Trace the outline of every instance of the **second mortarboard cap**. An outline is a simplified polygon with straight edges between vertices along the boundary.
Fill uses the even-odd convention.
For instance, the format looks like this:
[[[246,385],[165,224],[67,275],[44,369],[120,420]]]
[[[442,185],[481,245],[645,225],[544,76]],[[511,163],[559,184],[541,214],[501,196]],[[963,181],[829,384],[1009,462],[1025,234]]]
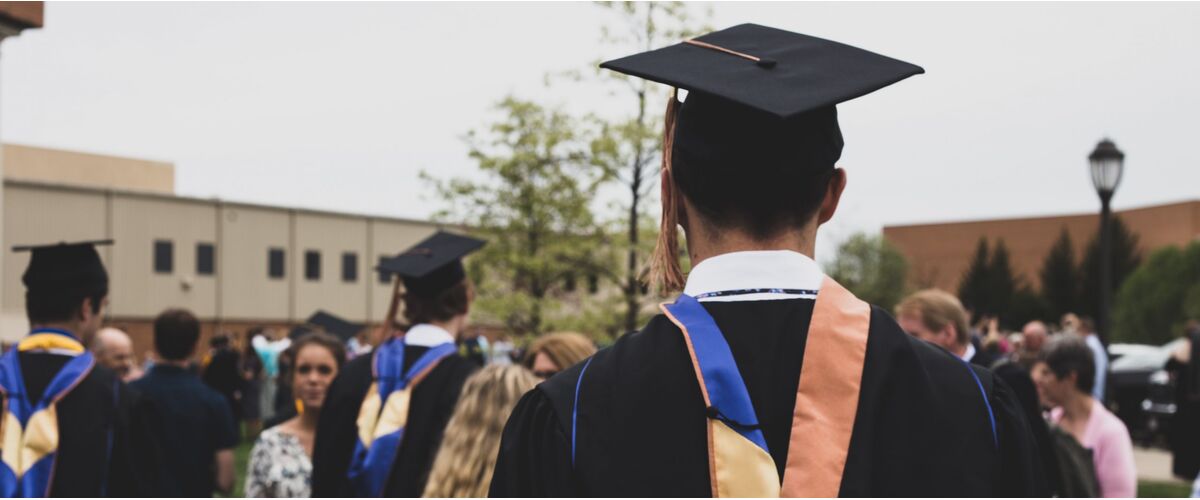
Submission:
[[[108,290],[108,275],[95,246],[112,244],[113,240],[95,240],[72,243],[62,242],[55,244],[14,246],[13,252],[31,252],[31,259],[22,277],[22,281],[30,293],[56,293],[70,290],[90,292]]]
[[[600,67],[688,90],[687,100],[681,106],[673,136],[673,160],[700,168],[800,168],[816,171],[829,170],[840,156],[843,143],[834,106],[925,71],[918,66],[841,43],[754,24],[742,24],[663,48],[605,62]]]
[[[425,298],[432,298],[462,281],[466,275],[460,259],[483,246],[486,241],[443,231],[439,231],[406,251],[394,257],[383,260],[378,269],[401,275],[407,292]]]

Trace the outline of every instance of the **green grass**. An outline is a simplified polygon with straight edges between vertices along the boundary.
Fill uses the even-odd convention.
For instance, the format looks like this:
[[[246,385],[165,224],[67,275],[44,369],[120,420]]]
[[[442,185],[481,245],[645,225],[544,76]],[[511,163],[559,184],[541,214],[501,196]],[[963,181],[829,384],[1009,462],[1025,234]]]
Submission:
[[[1185,498],[1190,496],[1191,490],[1190,485],[1181,482],[1177,483],[1172,483],[1152,481],[1139,481],[1138,485],[1137,494],[1138,498]]]
[[[235,472],[234,489],[232,494],[228,498],[240,498],[244,497],[245,478],[248,464],[249,456],[254,443],[254,438],[247,438],[235,448]],[[218,494],[217,497],[224,497]]]

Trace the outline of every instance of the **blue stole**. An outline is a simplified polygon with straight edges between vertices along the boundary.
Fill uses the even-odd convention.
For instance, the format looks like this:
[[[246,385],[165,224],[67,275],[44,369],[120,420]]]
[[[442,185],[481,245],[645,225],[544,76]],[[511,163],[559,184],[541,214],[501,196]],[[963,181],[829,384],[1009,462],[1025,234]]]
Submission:
[[[48,496],[59,442],[59,437],[56,404],[89,374],[94,365],[94,358],[69,332],[55,329],[37,329],[0,358],[0,394],[3,398],[3,409],[0,413],[0,496],[32,498]],[[45,351],[72,357],[53,378],[35,404],[30,404],[20,366],[18,355],[19,351]]]
[[[404,367],[405,342],[403,338],[393,338],[381,345],[376,351],[373,358],[373,382],[361,406],[357,422],[358,438],[347,474],[356,497],[381,497],[397,454],[407,421],[412,388],[442,359],[456,352],[455,344],[448,342],[432,347],[417,359],[411,367]]]

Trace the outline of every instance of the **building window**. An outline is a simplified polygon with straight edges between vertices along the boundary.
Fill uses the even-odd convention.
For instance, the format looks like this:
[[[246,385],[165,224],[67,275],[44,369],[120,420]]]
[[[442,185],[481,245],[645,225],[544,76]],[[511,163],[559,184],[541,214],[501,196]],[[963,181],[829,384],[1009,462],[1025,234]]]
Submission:
[[[285,253],[283,249],[279,248],[270,248],[268,251],[268,274],[269,278],[279,279],[285,277]]]
[[[168,240],[154,240],[154,272],[168,274],[173,272],[173,243]]]
[[[344,282],[351,283],[357,282],[358,275],[357,258],[357,254],[352,252],[345,252],[342,256],[342,279]]]
[[[320,279],[321,271],[321,260],[319,251],[313,250],[307,250],[305,253],[305,279],[312,281],[316,281]]]
[[[587,277],[588,291],[590,294],[594,294],[598,293],[599,289],[599,276],[594,273],[590,273]]]
[[[197,275],[213,275],[215,272],[215,248],[213,244],[209,243],[198,243],[196,249],[196,271]]]
[[[387,257],[381,256],[378,260],[378,280],[380,284],[387,284],[391,283],[392,279],[392,273],[383,269],[382,266]]]

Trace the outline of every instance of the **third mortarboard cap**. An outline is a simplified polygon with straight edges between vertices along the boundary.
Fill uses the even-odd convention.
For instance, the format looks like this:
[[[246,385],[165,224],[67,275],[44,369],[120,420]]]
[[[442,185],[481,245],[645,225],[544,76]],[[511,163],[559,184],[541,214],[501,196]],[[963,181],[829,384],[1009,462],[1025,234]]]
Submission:
[[[859,97],[925,71],[919,66],[837,42],[754,24],[742,24],[670,46],[601,63],[601,67],[695,92],[716,96],[784,119]]]
[[[31,252],[31,258],[28,266],[22,276],[22,280],[28,291],[35,293],[56,292],[71,290],[88,292],[106,290],[108,285],[108,275],[95,246],[112,244],[112,240],[95,240],[78,242],[63,242],[52,244],[14,246],[13,252]]]
[[[335,336],[343,341],[347,341],[356,335],[363,329],[363,325],[349,321],[320,309],[306,320],[306,324],[318,327],[328,333]]]
[[[443,231],[439,231],[411,248],[394,257],[383,260],[378,269],[398,274],[402,277],[407,291],[416,295],[430,298],[462,281],[465,277],[465,272],[460,259],[483,246],[486,241]]]

